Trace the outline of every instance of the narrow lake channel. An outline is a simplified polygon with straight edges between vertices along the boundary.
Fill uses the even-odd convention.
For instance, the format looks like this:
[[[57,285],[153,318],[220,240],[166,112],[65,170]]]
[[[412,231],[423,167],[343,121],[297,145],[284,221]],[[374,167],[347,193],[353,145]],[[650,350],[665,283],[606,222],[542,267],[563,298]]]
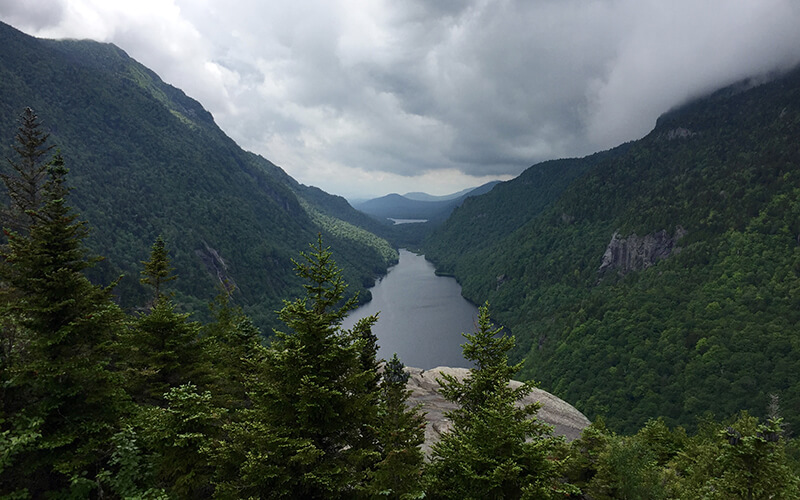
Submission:
[[[379,312],[379,320],[372,330],[378,337],[380,346],[379,357],[390,358],[395,351],[406,366],[428,369],[438,366],[469,367],[462,355],[461,346],[464,342],[462,332],[474,332],[478,312],[476,307],[461,296],[461,288],[454,278],[435,276],[433,265],[420,255],[401,249],[398,262],[371,290],[373,300],[350,313],[343,324],[344,329],[352,327],[358,319]]]

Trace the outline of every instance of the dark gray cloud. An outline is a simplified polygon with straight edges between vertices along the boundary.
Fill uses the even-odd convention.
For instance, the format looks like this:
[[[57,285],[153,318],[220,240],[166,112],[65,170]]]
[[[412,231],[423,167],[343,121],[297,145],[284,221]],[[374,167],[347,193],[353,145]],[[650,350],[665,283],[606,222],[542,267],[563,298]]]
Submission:
[[[108,2],[104,0],[56,0],[26,3],[0,0],[0,18],[38,36],[87,37],[116,43],[167,80],[202,102],[226,131],[243,146],[277,162],[300,181],[346,195],[412,191],[450,192],[497,177],[509,178],[537,161],[586,154],[646,135],[661,113],[691,98],[745,77],[793,65],[800,61],[800,5],[796,0],[547,0],[388,1],[372,0],[296,0],[292,2],[248,0],[142,0],[135,2]]]

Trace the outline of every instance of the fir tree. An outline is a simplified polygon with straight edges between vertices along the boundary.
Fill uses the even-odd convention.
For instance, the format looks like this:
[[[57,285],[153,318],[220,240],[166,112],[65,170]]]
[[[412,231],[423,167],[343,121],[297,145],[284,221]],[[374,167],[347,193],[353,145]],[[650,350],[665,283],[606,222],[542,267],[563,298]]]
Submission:
[[[153,289],[155,300],[151,310],[137,317],[132,328],[122,340],[125,363],[128,368],[128,389],[136,402],[164,405],[163,395],[170,389],[189,383],[201,385],[207,382],[208,368],[200,340],[201,324],[190,320],[190,313],[177,313],[175,305],[164,292],[162,285],[176,277],[170,275],[171,268],[163,239],[159,236],[152,247],[149,261],[143,261],[144,267],[142,283],[148,285]]]
[[[51,162],[50,158],[46,156],[54,147],[45,145],[50,135],[41,130],[41,123],[33,110],[29,107],[23,111],[15,140],[16,144],[12,147],[19,157],[17,161],[6,159],[13,170],[13,174],[0,174],[9,195],[10,204],[3,212],[3,227],[19,232],[26,233],[31,223],[32,211],[39,209],[43,200],[42,191],[47,180],[47,169]]]
[[[376,378],[372,363],[364,358],[365,332],[344,331],[340,326],[347,313],[356,306],[355,298],[344,300],[345,284],[328,248],[324,247],[320,237],[310,253],[301,253],[303,261],[295,262],[297,274],[305,280],[306,295],[286,303],[279,315],[291,331],[277,332],[269,348],[263,370],[251,392],[253,407],[247,420],[235,425],[230,431],[237,441],[248,440],[248,449],[240,468],[237,491],[239,495],[297,498],[350,498],[363,488],[365,465],[377,460],[378,452],[375,442],[365,443],[364,429],[374,423],[370,421],[370,402],[375,400],[369,389]],[[227,456],[242,456],[243,446],[233,443],[228,446]],[[361,324],[363,329],[371,325],[371,320]]]
[[[162,295],[162,285],[177,278],[177,276],[170,274],[175,270],[170,266],[168,252],[163,238],[160,234],[151,247],[150,259],[147,261],[142,261],[144,268],[141,272],[142,277],[140,283],[151,286],[154,294],[153,303],[155,304]]]
[[[91,264],[82,245],[87,230],[67,204],[66,169],[60,156],[56,156],[47,166],[47,180],[42,187],[40,205],[26,210],[29,220],[26,234],[7,230],[8,244],[4,247],[0,269],[3,289],[2,312],[4,325],[13,324],[21,339],[19,360],[2,376],[5,383],[3,427],[20,428],[20,422],[36,423],[36,439],[16,456],[0,480],[3,491],[27,490],[27,494],[36,497],[44,492],[72,490],[74,494],[93,489],[93,479],[106,459],[104,445],[115,431],[117,420],[123,408],[124,398],[115,375],[108,370],[109,346],[122,327],[123,315],[111,299],[111,289],[91,284],[82,272]]]
[[[408,408],[407,403],[411,392],[406,387],[409,376],[395,353],[392,358],[385,364],[380,389],[380,405],[378,437],[381,447],[381,458],[371,474],[368,493],[372,496],[402,499],[422,498],[424,494],[421,478],[421,473],[424,457],[420,446],[424,443],[425,421],[423,415],[419,413],[419,407]]]
[[[220,405],[232,410],[250,407],[250,401],[247,391],[248,379],[263,360],[264,350],[261,344],[261,333],[248,316],[244,314],[241,307],[231,305],[231,291],[226,287],[220,286],[220,292],[210,306],[213,321],[203,327],[203,345],[211,364],[212,378],[211,383],[211,392]]]
[[[564,441],[552,437],[552,428],[536,419],[539,404],[530,404],[519,407],[516,403],[533,389],[532,383],[526,383],[517,388],[508,387],[513,375],[519,371],[521,364],[509,365],[507,353],[514,345],[514,337],[500,335],[502,329],[492,329],[487,304],[479,309],[478,330],[474,333],[465,335],[467,342],[463,347],[464,357],[475,364],[467,378],[461,381],[451,375],[443,374],[440,393],[448,400],[460,406],[446,415],[452,421],[452,428],[433,446],[431,460],[427,469],[428,483],[428,495],[434,498],[532,498],[543,499],[556,497],[573,488],[561,484],[560,462],[554,454]]]

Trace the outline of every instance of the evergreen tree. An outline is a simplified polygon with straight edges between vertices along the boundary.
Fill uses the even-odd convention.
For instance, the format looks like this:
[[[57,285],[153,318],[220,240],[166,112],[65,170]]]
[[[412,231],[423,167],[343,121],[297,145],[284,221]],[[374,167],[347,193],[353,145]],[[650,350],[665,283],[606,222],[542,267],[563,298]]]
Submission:
[[[6,159],[13,170],[13,174],[0,174],[9,196],[10,205],[3,210],[2,227],[26,234],[31,223],[32,211],[38,210],[43,201],[42,192],[44,185],[47,180],[47,170],[52,160],[47,155],[53,147],[45,145],[50,135],[40,129],[42,124],[33,110],[29,107],[23,111],[15,140],[16,144],[12,147],[19,157],[17,161]]]
[[[345,284],[328,248],[324,247],[320,237],[310,253],[301,253],[303,261],[295,262],[297,274],[305,280],[306,295],[286,303],[278,315],[290,329],[290,333],[278,332],[267,350],[262,372],[251,392],[253,407],[247,419],[229,429],[234,441],[227,445],[226,457],[241,457],[238,483],[222,485],[228,491],[235,491],[241,496],[304,498],[351,498],[363,488],[365,465],[378,459],[377,445],[371,442],[365,444],[364,429],[371,424],[369,403],[375,399],[368,389],[376,378],[372,363],[364,358],[365,331],[345,331],[340,326],[347,313],[356,306],[355,298],[344,300]],[[246,453],[241,443],[247,439]],[[372,325],[369,320],[359,328]]]
[[[424,494],[421,478],[421,473],[424,457],[420,446],[424,443],[425,419],[419,412],[419,407],[408,408],[407,403],[411,392],[406,387],[409,376],[395,353],[392,358],[385,364],[380,389],[380,407],[378,431],[378,438],[381,448],[381,459],[376,465],[370,477],[369,494],[374,497],[384,497],[400,499],[422,498]]]
[[[152,287],[154,294],[153,303],[157,302],[162,295],[162,285],[177,278],[177,276],[171,274],[174,269],[170,266],[168,254],[163,236],[159,235],[151,248],[151,253],[149,261],[142,261],[144,268],[141,272],[142,277],[140,280],[141,283]]]
[[[241,308],[231,304],[230,296],[232,292],[226,287],[220,287],[220,292],[210,306],[213,321],[203,327],[203,346],[211,365],[211,392],[221,406],[232,410],[250,407],[250,401],[247,393],[248,379],[263,360],[264,352],[261,343],[261,333],[248,316],[244,314]]]
[[[514,345],[514,338],[500,335],[501,329],[492,329],[487,304],[480,307],[478,330],[474,333],[465,335],[467,342],[463,347],[464,357],[475,365],[463,381],[445,373],[440,381],[442,394],[447,400],[457,404],[459,408],[447,413],[453,427],[433,446],[431,460],[427,469],[428,495],[434,498],[532,498],[543,499],[561,496],[575,489],[561,482],[561,461],[557,455],[564,442],[552,436],[552,428],[536,419],[539,404],[531,404],[520,407],[515,404],[532,390],[532,383],[526,383],[515,389],[508,386],[512,376],[520,370],[521,364],[509,365],[507,353]]]
[[[189,319],[190,313],[176,313],[174,304],[163,291],[162,284],[175,278],[169,274],[171,270],[163,239],[159,236],[152,247],[149,261],[143,261],[144,267],[142,283],[148,285],[153,289],[155,301],[150,311],[139,315],[135,320],[130,331],[122,339],[125,363],[128,369],[128,389],[136,402],[161,405],[165,403],[163,395],[170,389],[189,383],[206,384],[209,370],[200,340],[201,325]]]
[[[95,488],[94,478],[107,458],[104,445],[115,431],[118,418],[123,409],[124,395],[114,374],[108,370],[109,346],[122,327],[123,315],[111,299],[111,289],[93,285],[82,272],[91,264],[82,245],[87,230],[67,204],[66,169],[59,155],[47,164],[47,179],[42,188],[40,205],[25,208],[28,218],[27,233],[7,230],[8,244],[3,248],[0,275],[2,282],[2,324],[13,326],[19,338],[17,361],[12,365],[4,365],[2,378],[4,383],[2,432],[27,428],[33,430],[29,444],[15,455],[12,463],[6,466],[0,484],[3,492],[25,491],[34,498],[48,492],[72,490],[75,494]]]
[[[672,463],[669,478],[670,498],[690,499],[695,498],[744,500],[767,499],[794,499],[800,497],[800,478],[792,466],[786,452],[786,440],[781,427],[782,422],[779,418],[762,422],[743,411],[730,425],[707,423],[696,436],[691,437]]]

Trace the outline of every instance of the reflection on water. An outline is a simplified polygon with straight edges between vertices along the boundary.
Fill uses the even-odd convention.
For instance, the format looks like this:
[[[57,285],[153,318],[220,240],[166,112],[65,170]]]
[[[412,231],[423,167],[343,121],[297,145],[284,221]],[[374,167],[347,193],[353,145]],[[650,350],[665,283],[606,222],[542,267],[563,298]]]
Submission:
[[[388,359],[395,351],[405,365],[426,369],[438,366],[470,367],[461,354],[461,345],[465,340],[461,333],[474,331],[478,312],[476,307],[461,297],[461,286],[452,278],[435,276],[433,265],[423,257],[400,249],[399,263],[371,289],[372,301],[352,312],[342,326],[349,329],[358,319],[380,311],[378,322],[373,329],[379,340],[380,347],[379,356]]]

